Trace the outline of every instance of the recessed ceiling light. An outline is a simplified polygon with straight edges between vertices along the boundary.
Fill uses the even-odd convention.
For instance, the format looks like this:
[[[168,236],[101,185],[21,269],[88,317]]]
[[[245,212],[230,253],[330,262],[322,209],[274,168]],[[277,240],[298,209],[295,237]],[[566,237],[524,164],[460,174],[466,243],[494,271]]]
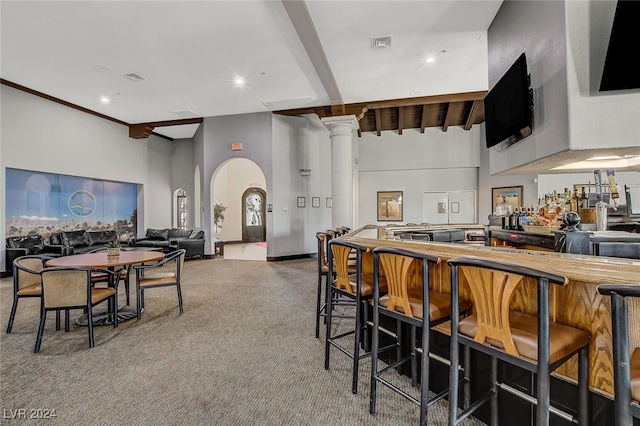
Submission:
[[[105,96],[101,96],[100,98],[100,102],[105,105],[110,103],[110,101],[109,97]]]
[[[100,72],[106,73],[110,73],[113,72],[113,68],[107,65],[103,64],[94,64],[93,67],[96,70]]]
[[[237,86],[243,86],[245,84],[245,80],[241,77],[238,77],[234,78],[234,84]]]
[[[121,76],[132,82],[137,82],[145,80],[143,77],[135,73],[127,73],[129,74],[124,74]]]
[[[435,61],[435,58],[433,57],[427,57],[425,60],[426,63],[431,63]]]

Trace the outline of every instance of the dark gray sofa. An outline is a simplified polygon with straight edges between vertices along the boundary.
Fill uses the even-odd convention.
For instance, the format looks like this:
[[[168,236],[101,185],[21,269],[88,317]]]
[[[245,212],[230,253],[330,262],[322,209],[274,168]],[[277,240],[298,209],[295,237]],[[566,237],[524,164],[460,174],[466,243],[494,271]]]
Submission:
[[[90,231],[80,230],[76,231],[66,231],[51,235],[51,241],[59,241],[64,248],[63,255],[83,254],[99,248],[105,247],[108,243],[117,239],[117,234],[115,230],[109,231]]]
[[[15,259],[22,256],[31,255],[45,255],[55,257],[60,256],[64,254],[64,247],[60,244],[47,244],[42,236],[35,234],[32,235],[8,237],[6,240],[6,268],[9,274],[11,274],[13,269],[12,266]]]
[[[186,249],[185,258],[204,257],[204,232],[200,230],[185,230],[174,228],[168,228],[160,229],[148,228],[144,237],[133,240],[133,246],[138,247],[152,247],[156,248],[161,247],[166,254],[178,249]]]

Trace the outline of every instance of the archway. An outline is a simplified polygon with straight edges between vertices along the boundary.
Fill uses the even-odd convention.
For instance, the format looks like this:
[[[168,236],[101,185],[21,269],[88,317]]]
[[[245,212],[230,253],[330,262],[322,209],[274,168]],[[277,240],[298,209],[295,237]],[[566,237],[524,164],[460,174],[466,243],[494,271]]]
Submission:
[[[225,257],[227,257],[228,245],[239,244],[243,242],[243,223],[246,219],[243,196],[248,189],[253,188],[262,190],[265,196],[263,206],[266,202],[266,178],[260,167],[253,161],[246,158],[234,158],[226,161],[219,166],[213,174],[210,182],[211,218],[212,229],[211,234],[213,238],[218,238],[225,242]],[[224,207],[224,219],[217,227],[213,215],[213,203],[218,203]],[[263,212],[262,220],[265,230],[265,238],[267,222]],[[263,257],[266,261],[266,250],[262,246]]]

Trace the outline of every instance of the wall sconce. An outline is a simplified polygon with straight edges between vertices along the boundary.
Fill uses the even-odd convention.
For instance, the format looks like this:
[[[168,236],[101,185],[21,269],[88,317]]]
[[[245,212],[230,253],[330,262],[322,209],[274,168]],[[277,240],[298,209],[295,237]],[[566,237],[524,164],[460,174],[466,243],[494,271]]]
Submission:
[[[300,175],[303,176],[310,176],[311,172],[311,169],[300,169]]]

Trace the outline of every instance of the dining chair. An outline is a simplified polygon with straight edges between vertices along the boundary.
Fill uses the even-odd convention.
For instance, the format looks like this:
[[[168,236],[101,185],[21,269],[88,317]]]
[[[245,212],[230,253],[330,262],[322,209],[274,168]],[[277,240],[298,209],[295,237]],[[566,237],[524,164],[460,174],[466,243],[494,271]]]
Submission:
[[[640,347],[635,348],[630,356],[629,332],[628,319],[628,297],[640,298],[640,283],[636,284],[602,284],[597,287],[598,293],[611,297],[611,311],[613,342],[614,386],[614,400],[615,426],[627,426],[633,424],[633,418],[640,419]]]
[[[13,302],[7,327],[6,333],[11,333],[19,299],[24,298],[40,298],[42,294],[40,271],[45,268],[45,262],[53,257],[48,256],[38,255],[26,255],[15,259],[12,266],[13,270]],[[60,329],[60,311],[56,311],[56,329]]]
[[[357,394],[359,361],[371,355],[370,348],[370,340],[367,332],[368,310],[369,304],[373,296],[373,274],[363,274],[362,257],[368,248],[344,241],[339,238],[333,238],[329,243],[328,257],[329,269],[328,277],[332,277],[331,284],[327,286],[326,305],[325,365],[327,371],[330,365],[330,350],[332,346],[352,359],[352,393]],[[346,331],[340,327],[332,329],[334,318],[354,318],[354,328],[349,327]],[[353,315],[338,315],[334,312],[335,306],[347,306],[355,308]],[[352,350],[348,348],[342,339],[353,334]],[[386,292],[386,281],[382,278],[379,283],[381,292]],[[353,265],[350,257],[351,253],[355,253],[355,264]],[[364,352],[359,351],[362,344]],[[351,272],[355,266],[355,275]]]
[[[578,377],[577,424],[588,425],[589,417],[588,402],[589,356],[590,334],[580,329],[550,320],[549,298],[550,284],[561,286],[567,283],[567,279],[563,276],[523,266],[473,257],[460,257],[448,260],[451,276],[451,311],[449,426],[456,425],[485,403],[490,401],[491,424],[498,424],[498,389],[504,390],[535,405],[535,425],[549,425],[551,412],[576,420],[572,415],[550,405],[550,374],[578,353]],[[476,351],[491,356],[490,379],[490,390],[458,414],[459,345],[467,346]],[[510,385],[507,380],[498,381],[498,359],[536,375],[534,394],[527,393]],[[525,282],[537,285],[537,312],[533,314],[512,310],[510,304],[515,291]],[[462,285],[469,290],[473,313],[460,321],[457,303]]]
[[[120,280],[124,282],[125,287],[126,301],[126,305],[130,305],[130,277],[131,265],[120,267],[116,270],[121,270]],[[95,270],[92,274],[92,281],[94,284],[99,283],[108,282],[109,276],[103,273]],[[92,250],[86,253],[107,253],[109,249],[106,247],[101,247]],[[125,251],[129,248],[123,247],[122,250]]]
[[[137,319],[141,320],[141,313],[145,306],[144,299],[144,292],[148,289],[171,286],[176,286],[180,313],[183,314],[183,304],[181,288],[181,277],[186,251],[185,249],[180,249],[169,254],[161,260],[151,264],[134,265],[133,268],[136,272],[136,287]]]
[[[373,416],[376,412],[377,388],[378,383],[382,384],[420,407],[420,425],[426,426],[428,406],[445,397],[449,391],[448,387],[429,398],[430,356],[448,365],[448,361],[430,353],[430,342],[431,328],[449,320],[451,312],[451,298],[449,294],[434,290],[437,285],[430,285],[430,270],[436,274],[440,259],[436,256],[420,252],[387,247],[378,247],[373,250],[374,287],[373,304],[372,356],[371,375],[370,412]],[[398,370],[405,364],[410,363],[412,386],[417,387],[418,358],[420,362],[420,397],[417,398],[401,387],[398,382],[389,377],[388,373]],[[381,316],[396,320],[396,330],[394,334],[384,333],[388,336],[395,337],[395,341],[384,347],[380,347]],[[403,354],[403,323],[410,327],[409,354]],[[382,368],[379,367],[380,355],[395,349],[395,358],[390,358]],[[382,295],[380,291],[380,271],[384,271],[386,278],[387,294]],[[471,307],[467,300],[460,300],[458,311],[466,315]],[[421,335],[418,339],[417,329],[421,329]],[[416,346],[419,340],[421,347]]]
[[[38,354],[40,350],[47,311],[65,309],[68,313],[69,309],[82,309],[86,312],[88,320],[87,324],[90,349],[94,347],[93,318],[92,307],[108,300],[108,314],[112,315],[114,328],[118,326],[117,303],[117,287],[94,287],[91,277],[95,269],[89,268],[66,267],[45,268],[40,272],[42,291],[39,327],[34,352]],[[111,282],[118,283],[121,271],[115,272],[104,270],[97,271],[113,275]]]

